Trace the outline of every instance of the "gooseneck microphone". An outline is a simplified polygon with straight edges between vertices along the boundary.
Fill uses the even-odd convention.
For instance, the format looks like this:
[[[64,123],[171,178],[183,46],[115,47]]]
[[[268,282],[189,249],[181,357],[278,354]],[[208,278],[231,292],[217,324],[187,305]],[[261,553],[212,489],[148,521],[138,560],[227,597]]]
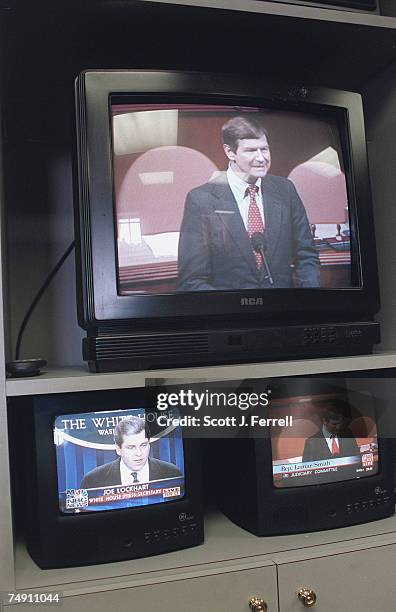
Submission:
[[[267,243],[266,238],[264,233],[258,232],[254,232],[251,237],[251,243],[254,251],[260,254],[262,259],[265,272],[264,280],[267,279],[272,286],[274,283],[268,263],[266,257],[265,253],[267,249]]]

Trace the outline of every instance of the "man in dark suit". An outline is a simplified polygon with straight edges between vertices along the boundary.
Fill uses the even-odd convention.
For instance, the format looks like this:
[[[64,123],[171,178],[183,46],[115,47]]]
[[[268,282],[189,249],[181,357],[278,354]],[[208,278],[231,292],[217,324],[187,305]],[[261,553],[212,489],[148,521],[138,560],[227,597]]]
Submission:
[[[350,429],[345,424],[345,418],[348,408],[347,403],[340,399],[334,399],[322,403],[323,412],[322,421],[322,427],[317,433],[306,440],[304,448],[302,461],[306,462],[343,457],[360,457],[360,450]],[[360,467],[359,465],[355,465],[354,468]]]
[[[150,447],[150,435],[144,418],[129,416],[118,423],[114,431],[114,438],[116,446],[116,452],[119,458],[96,468],[85,475],[79,487],[83,489],[102,488],[119,485],[130,485],[152,481],[178,477],[182,475],[179,469],[171,463],[149,457]]]
[[[252,113],[229,120],[223,127],[223,147],[229,162],[228,170],[213,180],[189,192],[187,196],[180,234],[178,264],[179,270],[178,291],[196,291],[258,289],[268,287],[318,287],[320,283],[319,272],[319,259],[303,204],[293,184],[288,179],[268,174],[271,162],[271,157],[266,130]],[[262,248],[268,267],[264,263],[262,254],[254,250],[251,239],[252,235],[257,233],[263,236]]]

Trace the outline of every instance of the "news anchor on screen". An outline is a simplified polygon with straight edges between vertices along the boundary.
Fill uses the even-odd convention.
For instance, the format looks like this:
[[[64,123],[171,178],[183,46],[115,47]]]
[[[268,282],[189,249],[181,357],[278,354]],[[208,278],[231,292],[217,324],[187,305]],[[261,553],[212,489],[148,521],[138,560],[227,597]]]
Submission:
[[[345,424],[345,418],[348,408],[347,404],[342,400],[330,400],[323,402],[322,428],[317,433],[306,440],[303,452],[302,462],[307,462],[345,457],[360,457],[361,453],[357,443],[350,429]]]
[[[165,461],[149,457],[150,449],[150,435],[145,419],[134,416],[129,416],[118,423],[114,430],[114,438],[118,459],[97,467],[85,475],[81,483],[81,489],[103,488],[118,485],[129,485],[182,476],[181,472],[175,465]]]
[[[224,124],[222,130],[224,151],[229,161],[228,169],[209,182],[190,191],[187,196],[180,234],[178,260],[179,273],[178,291],[197,291],[305,287],[320,287],[320,264],[304,206],[292,182],[285,178],[269,174],[271,156],[266,129],[257,118],[251,115],[234,117]]]

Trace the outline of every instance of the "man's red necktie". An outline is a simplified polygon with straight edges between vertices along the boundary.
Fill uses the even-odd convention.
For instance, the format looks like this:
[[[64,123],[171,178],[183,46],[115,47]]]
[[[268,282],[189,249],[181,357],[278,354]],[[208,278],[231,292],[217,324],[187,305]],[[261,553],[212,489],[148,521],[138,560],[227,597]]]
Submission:
[[[331,452],[333,456],[339,454],[339,447],[336,439],[333,435],[332,439],[332,443]]]
[[[248,212],[248,219],[247,230],[250,239],[253,234],[257,232],[262,233],[264,229],[264,225],[257,203],[256,199],[256,195],[258,191],[257,185],[249,185],[246,190],[246,194],[248,194],[250,199],[249,207]],[[263,262],[260,253],[254,251],[257,266],[259,269],[263,266]]]

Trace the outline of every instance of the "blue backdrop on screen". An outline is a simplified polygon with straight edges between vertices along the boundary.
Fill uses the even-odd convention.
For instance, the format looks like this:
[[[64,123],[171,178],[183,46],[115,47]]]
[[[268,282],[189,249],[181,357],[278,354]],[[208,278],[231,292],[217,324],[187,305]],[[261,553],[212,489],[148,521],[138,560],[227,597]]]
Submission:
[[[61,512],[68,513],[117,509],[161,503],[184,497],[184,458],[182,432],[180,426],[151,439],[149,459],[157,459],[176,467],[177,476],[169,478],[161,478],[141,484],[121,485],[121,481],[102,488],[82,489],[81,484],[84,476],[99,466],[110,463],[119,458],[115,450],[114,429],[118,422],[130,416],[144,418],[145,410],[135,409],[67,414],[56,417],[54,424],[54,442],[56,449],[59,505]]]

